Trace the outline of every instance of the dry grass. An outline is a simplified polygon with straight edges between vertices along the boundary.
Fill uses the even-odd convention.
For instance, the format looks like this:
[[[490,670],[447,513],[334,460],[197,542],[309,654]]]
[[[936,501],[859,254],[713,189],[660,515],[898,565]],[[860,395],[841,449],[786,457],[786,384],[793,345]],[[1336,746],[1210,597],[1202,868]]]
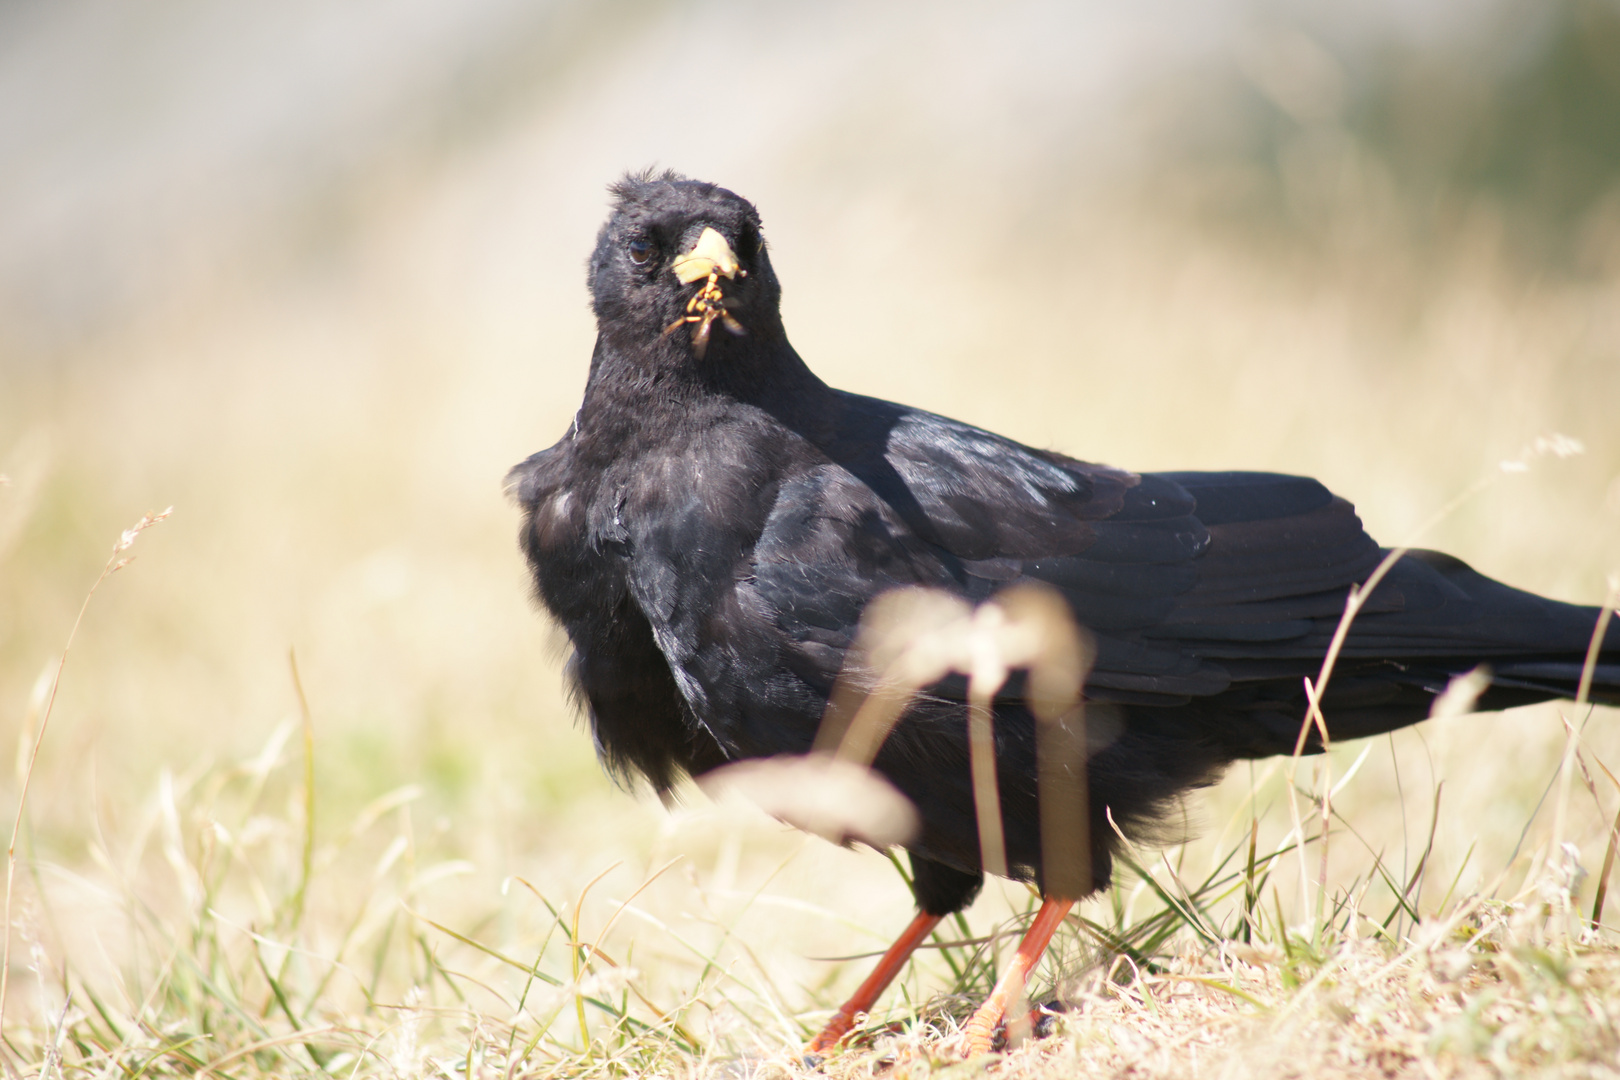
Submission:
[[[20,836],[4,1060],[19,1076],[791,1075],[796,1048],[870,963],[816,960],[880,949],[911,911],[904,883],[880,855],[836,849],[696,794],[675,811],[609,789],[563,702],[554,636],[532,610],[499,481],[506,467],[563,432],[577,401],[593,334],[579,279],[609,176],[651,156],[731,184],[763,206],[795,345],[832,384],[912,402],[1078,455],[1137,468],[1247,467],[1314,474],[1354,501],[1374,536],[1397,543],[1484,475],[1498,477],[1423,537],[1511,584],[1595,604],[1620,559],[1620,258],[1575,275],[1521,263],[1488,202],[1461,204],[1421,246],[1407,236],[1378,163],[1357,147],[1313,142],[1313,166],[1337,178],[1297,243],[1235,235],[1185,208],[1231,176],[1168,174],[1116,183],[1076,173],[1070,148],[1031,164],[968,138],[892,88],[871,56],[894,26],[840,55],[853,90],[837,96],[821,67],[790,68],[768,29],[738,46],[739,78],[762,88],[757,112],[662,143],[632,122],[642,101],[667,91],[665,58],[694,56],[709,30],[665,20],[609,65],[554,74],[561,89],[445,153],[375,161],[314,210],[227,221],[228,252],[175,262],[168,291],[113,324],[40,348],[8,318],[0,351],[0,737],[16,742],[18,795],[61,648],[109,543],[147,508],[177,508],[86,610],[39,755]],[[1166,840],[1066,927],[1044,979],[1077,1004],[1055,1037],[1016,1050],[989,1071],[1024,1075],[1611,1075],[1620,984],[1613,931],[1587,929],[1620,794],[1599,766],[1620,767],[1620,716],[1562,706],[1448,718],[1304,763],[1297,777],[1300,821],[1316,837],[1313,794],[1336,786],[1324,879],[1319,841],[1295,850],[1287,768],[1264,761],[1191,798]],[[827,1061],[827,1075],[976,1076],[940,1046],[1011,942],[930,950],[890,994],[875,1024],[924,1022]],[[1014,930],[1031,908],[1027,891],[998,886],[948,933],[957,942]],[[1581,438],[1587,453],[1503,475],[1497,465],[1553,431]],[[1556,787],[1568,718],[1582,733],[1566,803]],[[1057,139],[969,111],[970,130]],[[898,131],[911,139],[890,157],[858,156]],[[309,726],[288,660],[295,650]]]
[[[796,896],[783,871],[739,874],[736,851],[711,873],[692,871],[692,837],[668,837],[685,854],[609,883],[610,865],[573,895],[552,899],[521,877],[442,916],[444,881],[478,876],[466,863],[425,861],[410,814],[420,789],[389,792],[316,840],[309,813],[310,745],[285,724],[253,759],[180,777],[165,775],[137,818],[97,831],[84,877],[55,862],[28,860],[33,889],[20,928],[32,979],[6,1037],[12,1069],[28,1076],[288,1075],[415,1076],[810,1075],[796,1048],[832,999],[830,988],[791,982],[795,966],[776,954],[793,936],[782,917],[836,918]],[[1287,770],[1273,767],[1253,782],[1235,816],[1237,844],[1133,852],[1111,894],[1085,905],[1060,936],[1039,1001],[1057,992],[1068,1005],[1050,1033],[1000,1056],[963,1062],[952,1050],[956,1026],[982,995],[1033,902],[1010,888],[951,927],[948,941],[863,1039],[822,1063],[826,1076],[1119,1076],[1612,1075],[1620,1041],[1620,948],[1583,918],[1579,847],[1521,860],[1522,884],[1463,895],[1424,864],[1408,878],[1364,850],[1350,859],[1362,872],[1330,883],[1321,922],[1288,913],[1296,844],[1260,845],[1260,808],[1278,798]],[[724,822],[738,846],[783,849],[783,835]],[[828,853],[789,843],[786,865]],[[1336,822],[1335,843],[1358,837],[1354,820]],[[87,913],[119,930],[73,925]],[[101,956],[84,956],[85,937],[100,937]]]

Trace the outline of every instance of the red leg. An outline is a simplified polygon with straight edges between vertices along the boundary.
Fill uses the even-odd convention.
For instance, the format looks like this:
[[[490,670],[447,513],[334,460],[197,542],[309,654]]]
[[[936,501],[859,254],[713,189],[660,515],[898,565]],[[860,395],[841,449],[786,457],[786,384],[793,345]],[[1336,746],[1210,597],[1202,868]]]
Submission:
[[[806,1047],[807,1053],[821,1053],[833,1047],[853,1028],[857,1014],[869,1012],[887,987],[900,972],[914,951],[927,937],[943,917],[920,912],[884,955],[875,969],[814,1039]]]
[[[994,1029],[1004,1019],[1007,1010],[1023,992],[1025,981],[1044,953],[1053,935],[1076,901],[1058,897],[1047,897],[1014,955],[1007,969],[987,999],[969,1020],[964,1029],[964,1051],[968,1057],[989,1053],[992,1049]]]

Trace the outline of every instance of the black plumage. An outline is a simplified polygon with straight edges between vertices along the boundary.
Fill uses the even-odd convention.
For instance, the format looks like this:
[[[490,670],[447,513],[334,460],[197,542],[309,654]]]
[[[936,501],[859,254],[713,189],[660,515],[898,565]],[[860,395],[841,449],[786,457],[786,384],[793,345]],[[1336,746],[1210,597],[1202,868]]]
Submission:
[[[1085,690],[1094,729],[1107,731],[1088,762],[1094,885],[1107,882],[1114,839],[1102,809],[1127,829],[1150,822],[1169,800],[1236,759],[1291,752],[1306,708],[1301,679],[1316,674],[1352,585],[1364,581],[1384,556],[1347,503],[1312,479],[1260,473],[1132,473],[1032,448],[942,416],[828,388],[790,346],[778,312],[779,290],[753,206],[727,190],[670,174],[626,178],[588,264],[599,331],[584,399],[566,436],[512,470],[509,482],[525,513],[521,535],[543,605],[562,623],[574,648],[570,670],[604,762],[617,777],[643,776],[658,790],[734,759],[808,751],[865,605],[888,588],[927,584],[979,602],[1015,581],[1040,581],[1059,589],[1098,647]],[[1478,707],[1493,710],[1573,693],[1599,612],[1508,588],[1439,553],[1417,551],[1398,562],[1357,618],[1323,706],[1334,739],[1377,734],[1422,720],[1450,677],[1487,662],[1495,676]],[[911,850],[921,908],[941,914],[968,902],[981,880],[960,681],[947,679],[911,709],[874,763],[918,808],[924,825]],[[1015,876],[1041,879],[1032,719],[1010,684],[996,711],[997,754],[1009,859]],[[1620,699],[1620,627],[1603,644],[1592,697]]]

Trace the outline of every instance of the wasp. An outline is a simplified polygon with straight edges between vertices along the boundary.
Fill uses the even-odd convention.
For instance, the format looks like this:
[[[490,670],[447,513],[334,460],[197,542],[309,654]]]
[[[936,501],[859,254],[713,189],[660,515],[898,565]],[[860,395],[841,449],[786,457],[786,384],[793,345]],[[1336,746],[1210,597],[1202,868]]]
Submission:
[[[699,360],[704,358],[710,337],[712,326],[717,319],[732,334],[742,336],[746,329],[726,309],[728,302],[723,295],[718,283],[720,272],[716,270],[709,274],[702,288],[687,302],[685,313],[663,330],[662,335],[666,336],[686,324],[695,324],[691,339],[694,353]]]

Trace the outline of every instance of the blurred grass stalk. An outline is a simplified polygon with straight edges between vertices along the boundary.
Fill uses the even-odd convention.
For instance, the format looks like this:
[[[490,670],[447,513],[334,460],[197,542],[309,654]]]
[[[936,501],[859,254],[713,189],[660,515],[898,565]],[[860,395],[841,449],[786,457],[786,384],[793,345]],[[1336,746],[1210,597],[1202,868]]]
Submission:
[[[173,511],[172,506],[160,513],[148,512],[133,526],[121,534],[102,570],[87,592],[69,632],[43,695],[44,703],[37,716],[37,727],[26,757],[26,766],[19,753],[20,784],[17,805],[7,851],[6,885],[3,909],[4,943],[0,950],[0,1036],[4,1033],[11,961],[12,913],[17,861],[17,845],[25,818],[27,799],[40,749],[43,744],[54,708],[66,661],[90,603],[101,586],[109,577],[129,564],[134,557],[125,555],[142,532],[169,517]],[[34,724],[35,716],[30,715],[23,729],[24,739]]]

